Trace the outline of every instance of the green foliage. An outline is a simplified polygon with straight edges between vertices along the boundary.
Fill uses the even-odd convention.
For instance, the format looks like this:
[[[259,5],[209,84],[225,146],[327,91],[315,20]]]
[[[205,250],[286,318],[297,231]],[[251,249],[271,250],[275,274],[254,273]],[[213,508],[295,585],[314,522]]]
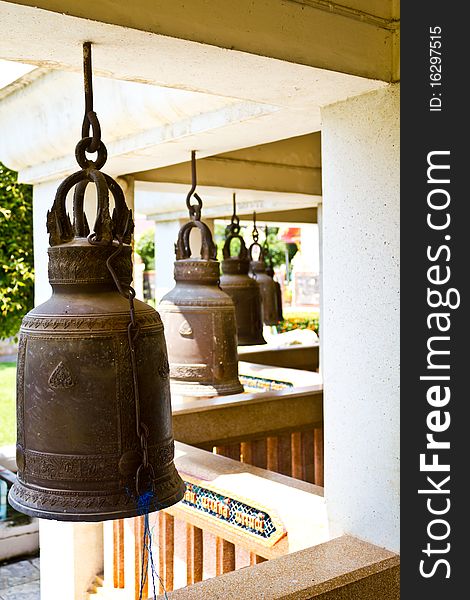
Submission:
[[[0,310],[1,314],[0,329],[0,339],[16,336],[25,313],[33,307],[34,280],[33,261],[32,190],[32,186],[17,183],[17,173],[7,168],[0,162]]]
[[[285,264],[286,260],[286,249],[290,262],[297,251],[297,244],[287,244],[279,239],[279,227],[270,227],[268,233],[268,245],[274,267]],[[214,240],[218,250],[217,257],[220,262],[223,258],[222,252],[226,237],[226,226],[216,222],[214,230]],[[251,232],[253,227],[251,226],[241,226],[241,234],[248,248],[252,242]],[[232,243],[232,256],[238,252],[239,247],[237,240]],[[260,228],[260,243],[264,246],[264,229]]]
[[[0,363],[0,446],[15,443],[16,437],[16,404],[15,397],[16,375],[16,363]]]
[[[155,270],[155,248],[154,231],[152,227],[142,233],[136,242],[135,246],[135,250],[142,260],[145,266],[145,270]]]
[[[268,230],[268,236],[267,241],[273,264],[274,267],[285,264],[286,260],[286,250],[288,251],[289,263],[297,251],[297,247],[296,244],[288,244],[278,239],[279,232],[279,228],[275,227],[270,227]]]
[[[226,226],[219,223],[215,223],[214,228],[214,241],[216,245],[217,249],[217,260],[222,261],[223,259],[223,248],[225,243],[226,237]],[[239,252],[240,248],[240,244],[239,240],[234,240],[231,245],[231,253],[233,257]],[[243,227],[241,234],[243,238],[244,236]]]

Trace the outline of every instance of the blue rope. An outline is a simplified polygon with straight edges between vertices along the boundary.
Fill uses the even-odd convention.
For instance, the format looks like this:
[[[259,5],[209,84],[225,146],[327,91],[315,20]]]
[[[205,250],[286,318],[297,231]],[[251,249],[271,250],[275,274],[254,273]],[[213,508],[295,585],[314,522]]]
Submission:
[[[155,567],[152,548],[152,530],[150,529],[149,514],[151,511],[154,500],[154,495],[153,491],[149,491],[140,495],[137,499],[137,506],[139,514],[144,517],[144,529],[142,545],[140,584],[139,600],[147,600],[143,598],[143,591],[147,579],[149,567],[152,578],[152,582],[153,598],[157,597],[155,582],[155,577],[157,578],[163,590],[165,600],[169,600],[164,584]],[[155,502],[154,510],[157,503]]]

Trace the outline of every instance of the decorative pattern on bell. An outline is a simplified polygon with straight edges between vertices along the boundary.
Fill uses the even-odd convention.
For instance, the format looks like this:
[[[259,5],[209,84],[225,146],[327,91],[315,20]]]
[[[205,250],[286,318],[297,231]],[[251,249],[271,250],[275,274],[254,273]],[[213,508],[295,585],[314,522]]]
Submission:
[[[26,314],[21,327],[18,356],[17,394],[17,455],[18,477],[10,492],[9,502],[17,510],[36,517],[68,521],[97,521],[134,516],[143,513],[138,501],[142,494],[153,494],[147,510],[158,510],[178,502],[184,495],[184,485],[175,468],[167,355],[161,320],[154,308],[134,299],[130,240],[133,227],[131,211],[127,208],[122,190],[114,180],[98,171],[106,160],[106,148],[98,137],[98,156],[94,162],[86,158],[85,153],[94,139],[86,136],[77,145],[76,156],[82,170],[70,176],[60,185],[46,223],[50,235],[49,262],[49,280],[53,289],[52,298]],[[96,185],[98,210],[93,234],[89,234],[83,207],[85,189],[90,181]],[[65,209],[66,194],[75,186],[73,226]],[[108,189],[114,197],[115,208],[112,218],[109,212]]]
[[[248,253],[244,240],[238,233],[230,233],[226,239],[223,250],[224,259],[221,265],[223,274],[220,280],[220,286],[222,290],[229,294],[233,301],[235,306],[238,341],[239,345],[257,345],[266,343],[263,336],[263,327],[260,288],[256,281],[248,275],[250,264]],[[234,239],[239,239],[240,249],[237,256],[231,256],[231,244]]]
[[[244,390],[238,378],[237,336],[235,318],[235,309],[232,298],[219,288],[219,263],[216,259],[216,250],[209,227],[200,220],[202,201],[196,193],[195,152],[191,154],[193,184],[186,201],[192,219],[180,229],[176,246],[176,259],[174,266],[175,287],[160,300],[159,309],[165,329],[170,367],[170,380],[173,394],[192,397],[206,397],[239,393]],[[189,237],[193,228],[199,229],[202,240],[200,258],[192,258]],[[193,194],[199,204],[191,205],[190,200]]]
[[[257,283],[260,289],[262,308],[262,317],[265,325],[274,325],[278,323],[278,318],[279,314],[277,306],[277,294],[274,280],[266,273],[266,267],[264,259],[264,250],[258,242],[258,231],[256,225],[256,212],[253,216],[254,225],[253,230],[253,242],[249,248],[250,268],[250,275]],[[257,247],[259,251],[258,257],[254,260],[253,256],[253,250]]]

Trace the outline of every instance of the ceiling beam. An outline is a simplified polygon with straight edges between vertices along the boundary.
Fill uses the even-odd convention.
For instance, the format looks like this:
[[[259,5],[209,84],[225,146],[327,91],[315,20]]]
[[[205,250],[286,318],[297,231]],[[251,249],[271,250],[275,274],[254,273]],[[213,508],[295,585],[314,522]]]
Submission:
[[[204,186],[229,188],[235,191],[244,189],[276,192],[321,195],[321,161],[320,132],[315,133],[225,153],[197,160],[197,177],[199,185]],[[189,162],[131,174],[136,181],[159,183],[190,184],[191,169]]]
[[[135,0],[126,3],[121,0],[98,1],[94,0],[16,0],[12,4],[36,7],[50,12],[118,26],[200,44],[262,56],[307,66],[390,82],[398,80],[398,49],[399,15],[396,0],[344,0],[340,3],[323,0],[290,0],[279,2],[268,0],[238,0],[234,2],[214,2],[210,0],[161,0],[156,4],[154,0]],[[29,38],[30,23],[22,22],[24,35],[16,40]],[[8,27],[2,27],[2,39],[8,32]],[[133,51],[130,45],[124,44],[122,50]],[[57,37],[57,29],[54,33],[53,39]]]

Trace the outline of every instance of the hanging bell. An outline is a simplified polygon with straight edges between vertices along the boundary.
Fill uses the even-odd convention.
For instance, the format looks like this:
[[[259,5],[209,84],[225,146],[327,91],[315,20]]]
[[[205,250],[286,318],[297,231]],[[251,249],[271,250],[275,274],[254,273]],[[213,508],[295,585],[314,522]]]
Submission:
[[[266,272],[269,277],[273,280],[275,287],[275,300],[277,316],[277,322],[283,321],[284,317],[283,318],[282,299],[282,293],[281,286],[278,281],[274,279],[274,271],[271,261],[266,266]]]
[[[257,345],[266,343],[263,337],[263,327],[260,288],[256,281],[248,275],[250,264],[248,253],[244,240],[238,233],[230,233],[226,239],[223,250],[223,260],[221,266],[223,275],[220,280],[220,286],[223,291],[230,295],[235,305],[238,341],[239,345]],[[237,256],[231,256],[231,244],[234,239],[239,239],[240,249]]]
[[[187,203],[192,219],[180,229],[176,246],[176,259],[174,266],[175,287],[160,300],[159,309],[165,329],[168,348],[172,393],[188,397],[202,396],[206,397],[239,393],[244,390],[238,378],[237,336],[235,318],[235,308],[232,300],[219,286],[219,263],[216,259],[216,250],[209,227],[200,220],[202,203],[198,195],[194,193],[199,205],[190,205],[190,199],[196,187],[195,156],[193,151],[192,156],[192,175],[193,185],[187,197]],[[193,228],[199,229],[202,241],[201,245],[200,258],[191,258],[190,235]]]
[[[282,298],[282,291],[279,282],[274,279],[274,270],[273,265],[272,256],[269,250],[268,243],[268,227],[266,227],[265,232],[265,241],[264,246],[266,271],[267,275],[273,279],[275,286],[275,300],[277,315],[278,322],[283,321]]]
[[[250,268],[250,276],[259,284],[262,307],[262,317],[265,325],[274,325],[278,323],[278,319],[279,313],[277,305],[278,302],[277,293],[274,280],[266,273],[265,254],[263,249],[258,241],[259,235],[256,223],[256,211],[253,214],[253,234],[252,232],[253,242],[249,248]],[[255,259],[253,256],[253,251],[256,246],[259,251],[258,257]]]
[[[176,285],[160,302],[159,309],[166,333],[170,366],[170,377],[173,393],[184,396],[209,396],[241,393],[243,389],[238,378],[237,341],[235,318],[235,308],[232,300],[219,286],[219,262],[215,260],[216,252],[208,226],[199,221],[190,221],[180,229],[178,238],[174,274]],[[192,258],[189,243],[189,232],[194,227],[199,227],[202,237],[201,258]]]
[[[141,495],[151,494],[153,501],[146,504],[148,511],[167,507],[182,499],[185,487],[173,464],[174,449],[167,355],[161,320],[155,309],[135,299],[132,288],[131,235],[133,228],[131,211],[127,208],[122,190],[113,179],[99,171],[106,159],[106,148],[99,139],[96,162],[88,160],[84,154],[92,142],[92,137],[84,137],[77,146],[76,155],[82,170],[70,176],[59,186],[52,208],[47,217],[49,240],[49,280],[54,292],[49,300],[28,313],[23,320],[19,340],[17,379],[17,455],[18,477],[10,492],[9,501],[16,510],[36,517],[66,521],[100,521],[142,514]],[[90,181],[97,187],[97,215],[93,234],[89,232],[83,208],[85,189]],[[66,195],[74,186],[73,226],[66,211]],[[109,190],[114,198],[115,207],[112,217],[109,212]]]
[[[256,241],[249,247],[250,265],[250,275],[257,283],[260,289],[262,308],[262,317],[265,325],[274,325],[278,323],[279,314],[277,304],[278,302],[275,282],[266,272],[266,268],[264,260],[264,253],[260,244]],[[253,257],[253,248],[259,247],[259,255],[255,260]]]

